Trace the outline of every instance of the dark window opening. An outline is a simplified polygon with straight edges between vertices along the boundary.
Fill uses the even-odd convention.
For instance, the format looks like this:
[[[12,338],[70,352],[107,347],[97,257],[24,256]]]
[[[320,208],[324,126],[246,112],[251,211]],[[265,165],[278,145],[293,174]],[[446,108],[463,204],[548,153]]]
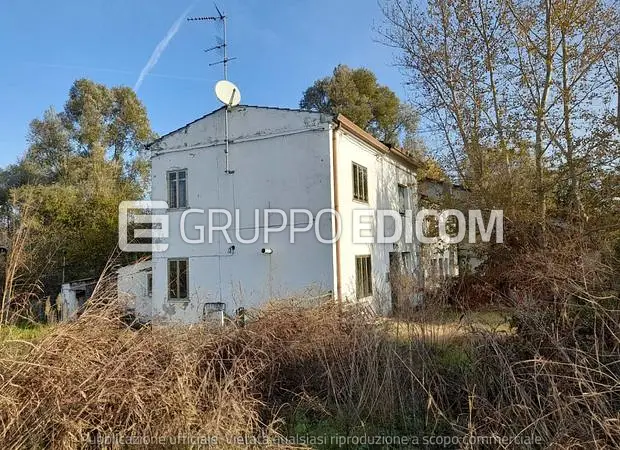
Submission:
[[[185,170],[178,171],[172,171],[167,173],[168,183],[168,200],[169,208],[174,209],[187,207],[187,174]]]
[[[168,283],[169,291],[168,296],[169,300],[188,300],[188,259],[176,259],[168,261]]]
[[[367,171],[366,167],[360,165],[354,162],[352,167],[353,173],[353,199],[364,202],[368,202],[368,182]]]
[[[362,256],[356,256],[355,263],[356,261],[356,297],[359,299],[372,295],[372,276],[371,259],[370,255],[366,255]]]

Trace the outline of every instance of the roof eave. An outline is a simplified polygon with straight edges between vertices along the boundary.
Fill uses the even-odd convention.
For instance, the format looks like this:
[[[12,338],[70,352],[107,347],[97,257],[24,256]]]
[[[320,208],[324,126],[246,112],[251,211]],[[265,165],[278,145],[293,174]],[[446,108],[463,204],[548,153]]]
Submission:
[[[361,128],[342,114],[338,114],[333,120],[341,127],[368,145],[384,154],[390,156],[412,170],[417,170],[423,166],[401,150],[395,147],[388,146]]]

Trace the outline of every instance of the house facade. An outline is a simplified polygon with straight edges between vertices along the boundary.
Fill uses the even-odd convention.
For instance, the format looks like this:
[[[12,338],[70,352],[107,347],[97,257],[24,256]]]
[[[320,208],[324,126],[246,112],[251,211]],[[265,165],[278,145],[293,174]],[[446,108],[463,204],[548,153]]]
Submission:
[[[240,105],[228,110],[221,108],[159,139],[150,145],[152,170],[152,199],[168,202],[169,231],[164,252],[153,252],[150,268],[140,267],[141,275],[150,272],[146,297],[134,303],[138,315],[154,321],[195,323],[216,312],[231,316],[240,308],[255,308],[272,299],[329,295],[343,301],[363,302],[378,313],[386,314],[398,307],[399,303],[416,301],[411,295],[400,295],[396,286],[397,276],[417,280],[420,276],[420,248],[413,236],[413,222],[417,208],[416,163],[405,154],[380,142],[345,118],[305,111]],[[399,227],[403,232],[397,241],[377,242],[378,210],[398,211],[390,221],[382,221],[388,237]],[[355,224],[355,220],[364,222],[362,233]]]

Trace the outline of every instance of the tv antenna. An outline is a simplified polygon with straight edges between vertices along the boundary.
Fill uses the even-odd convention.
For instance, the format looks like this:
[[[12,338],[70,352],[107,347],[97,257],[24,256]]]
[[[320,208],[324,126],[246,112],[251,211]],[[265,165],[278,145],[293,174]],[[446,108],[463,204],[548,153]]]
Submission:
[[[229,115],[231,108],[239,105],[241,97],[239,89],[232,83],[228,79],[228,62],[235,59],[228,56],[227,27],[227,16],[222,13],[216,3],[214,5],[218,15],[214,16],[191,17],[186,20],[191,21],[211,21],[223,23],[223,37],[216,37],[217,45],[204,50],[205,52],[220,51],[223,55],[222,59],[218,61],[208,64],[211,66],[223,64],[224,79],[215,84],[215,93],[217,97],[225,106],[224,110],[225,118],[225,174],[233,174],[235,170],[231,170],[229,164],[229,149],[230,145],[229,128]]]
[[[234,57],[228,58],[227,28],[227,16],[223,14],[216,4],[214,4],[216,10],[218,14],[217,16],[204,16],[187,18],[188,21],[208,21],[221,22],[223,26],[223,38],[216,37],[217,45],[216,45],[204,50],[207,53],[214,51],[219,51],[223,53],[223,58],[220,60],[209,64],[209,66],[213,66],[223,64],[224,80],[228,79],[227,75],[228,71],[228,62],[237,58]]]

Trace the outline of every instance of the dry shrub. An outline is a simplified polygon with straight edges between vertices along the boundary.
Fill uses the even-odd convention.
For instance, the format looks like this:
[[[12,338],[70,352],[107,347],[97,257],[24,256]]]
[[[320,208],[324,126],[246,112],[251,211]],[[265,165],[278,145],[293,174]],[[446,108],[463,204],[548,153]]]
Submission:
[[[516,334],[507,336],[487,334],[473,353],[472,376],[466,382],[470,405],[467,420],[454,420],[454,428],[471,436],[519,436],[539,439],[539,447],[570,448],[620,448],[620,303],[614,286],[618,276],[617,267],[606,255],[610,255],[607,241],[594,241],[592,236],[566,231],[559,235],[546,237],[545,245],[528,245],[526,249],[506,259],[501,277],[491,270],[485,280],[502,295],[504,303],[512,304]],[[526,448],[516,439],[501,447]]]
[[[583,329],[559,329],[551,314],[529,312],[521,320],[529,326],[527,335],[520,334],[503,339],[489,335],[482,346],[476,349],[473,374],[467,388],[472,400],[468,422],[458,424],[471,436],[518,436],[538,439],[540,448],[551,446],[558,448],[620,448],[620,352],[618,348],[620,324],[619,317],[610,317],[609,312],[595,307],[594,313],[598,330],[590,329],[589,339],[580,339],[577,334],[584,333]],[[595,337],[599,333],[612,335],[615,344],[610,346],[606,336]],[[527,447],[516,440],[507,448],[522,448]]]
[[[1,357],[0,438],[8,448],[80,448],[102,436],[217,436],[221,444],[239,436],[275,435],[279,411],[309,392],[322,396],[328,389],[325,361],[326,351],[346,348],[359,330],[366,326],[362,314],[341,310],[332,302],[313,308],[276,305],[267,307],[246,327],[211,328],[206,325],[143,328],[135,332],[123,322],[112,289],[100,283],[91,301],[91,305],[76,322],[58,325],[37,344],[11,343],[24,346],[20,357],[5,342]]]
[[[22,358],[16,359],[3,358],[0,364],[2,379],[0,406],[1,439],[9,448],[78,448],[99,435],[176,436],[181,434],[225,437],[272,431],[259,417],[262,404],[256,393],[258,380],[268,363],[265,352],[242,338],[238,338],[236,330],[229,332],[199,327],[144,328],[134,332],[122,322],[115,306],[100,293],[95,296],[100,303],[89,309],[75,322],[58,326]]]

